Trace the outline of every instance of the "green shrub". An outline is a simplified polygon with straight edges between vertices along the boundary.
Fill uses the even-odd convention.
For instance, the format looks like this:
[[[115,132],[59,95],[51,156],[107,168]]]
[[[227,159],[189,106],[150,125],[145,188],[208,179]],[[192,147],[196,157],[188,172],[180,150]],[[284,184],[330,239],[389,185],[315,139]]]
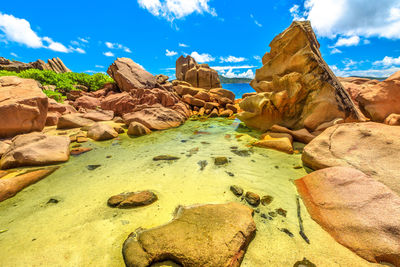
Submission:
[[[60,103],[62,103],[66,98],[66,96],[63,96],[60,92],[48,90],[43,90],[43,91],[46,95],[46,96],[55,100]]]
[[[89,91],[95,91],[103,87],[107,83],[112,83],[114,82],[112,78],[105,74],[101,73],[92,74],[82,73],[66,72],[68,73],[56,73],[49,70],[45,70],[29,69],[18,73],[9,71],[0,70],[0,76],[17,76],[23,78],[29,78],[34,79],[38,81],[43,85],[55,85],[57,90],[64,91],[68,91],[75,90],[74,85],[83,85],[88,87]]]

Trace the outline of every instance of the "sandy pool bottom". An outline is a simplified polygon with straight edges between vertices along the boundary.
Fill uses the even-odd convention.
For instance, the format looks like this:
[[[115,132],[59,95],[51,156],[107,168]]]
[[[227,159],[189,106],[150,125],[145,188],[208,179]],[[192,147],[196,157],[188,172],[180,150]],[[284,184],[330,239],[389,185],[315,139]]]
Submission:
[[[307,171],[294,167],[301,166],[301,154],[290,155],[262,148],[249,148],[249,144],[258,133],[240,128],[237,122],[225,119],[213,119],[204,122],[190,121],[178,128],[154,133],[140,138],[131,138],[124,134],[117,140],[101,142],[90,142],[83,144],[94,149],[89,152],[73,158],[49,177],[27,188],[12,198],[0,203],[0,230],[8,230],[0,234],[0,266],[124,266],[121,250],[124,239],[139,227],[147,229],[161,225],[171,220],[173,212],[178,205],[185,205],[242,201],[230,192],[229,187],[234,184],[263,196],[268,194],[275,199],[267,206],[260,205],[254,215],[257,227],[256,237],[251,243],[241,266],[292,266],[305,257],[317,266],[373,266],[337,242],[311,219],[301,201],[301,211],[305,233],[311,243],[306,243],[299,233],[296,198],[297,192],[292,181],[305,175]],[[123,192],[144,190],[154,190],[160,199],[150,206],[134,209],[112,209],[105,204],[110,196]],[[164,154],[178,156],[179,160],[168,162],[154,162],[153,157]],[[279,208],[287,210],[287,217],[278,215],[271,220],[262,216]],[[230,162],[225,166],[214,166],[214,158],[218,156],[228,157]],[[202,171],[198,161],[207,161],[207,165]],[[88,170],[87,165],[101,165],[93,170]],[[290,236],[281,229],[288,229],[294,236]],[[47,203],[50,199],[57,199],[59,203]]]

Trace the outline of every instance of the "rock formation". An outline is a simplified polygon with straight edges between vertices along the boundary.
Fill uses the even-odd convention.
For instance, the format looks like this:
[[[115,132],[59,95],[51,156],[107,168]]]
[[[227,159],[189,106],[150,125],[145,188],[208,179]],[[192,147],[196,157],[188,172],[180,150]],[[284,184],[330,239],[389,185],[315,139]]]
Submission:
[[[218,73],[214,70],[207,65],[209,64],[197,64],[194,58],[188,55],[186,58],[182,56],[177,59],[176,64],[176,76],[177,80],[184,81],[188,83],[194,87],[206,89],[208,90],[214,88],[220,88],[221,86]]]
[[[348,167],[334,167],[316,171],[294,182],[312,218],[318,223],[333,237],[340,243],[368,261],[379,263],[383,262],[390,263],[396,266],[400,266],[400,197],[384,185],[369,177],[362,172]]]
[[[11,137],[23,133],[34,131],[41,131],[45,126],[48,107],[48,97],[44,94],[36,81],[31,79],[24,79],[13,76],[0,77],[0,137]]]
[[[398,162],[400,158],[400,132],[398,126],[390,126],[383,124],[370,122],[364,123],[348,123],[335,125],[327,129],[321,134],[314,139],[304,148],[302,158],[304,165],[316,170],[336,166],[351,167],[359,170],[385,185],[395,192],[400,195],[400,166]]]
[[[305,128],[312,132],[321,124],[337,118],[341,118],[351,121],[363,120],[363,116],[356,108],[350,97],[323,59],[319,50],[319,44],[309,21],[298,22],[294,21],[290,27],[276,37],[270,44],[270,53],[266,53],[263,58],[263,67],[257,70],[255,77],[251,84],[258,94],[246,97],[239,105],[243,111],[237,116],[250,127],[263,130],[269,129],[272,125],[277,124],[294,130]]]
[[[70,152],[69,148],[70,140],[67,136],[51,136],[41,133],[34,132],[28,134],[18,135],[12,139],[12,143],[0,159],[0,169],[6,169],[24,166],[40,166],[60,163],[63,162],[68,161]]]
[[[4,70],[11,71],[20,72],[24,70],[31,69],[47,70],[51,70],[57,73],[61,73],[70,72],[72,71],[66,67],[62,60],[58,58],[48,59],[48,63],[46,63],[42,60],[38,60],[34,62],[26,63],[21,62],[17,61],[13,61],[3,58],[5,57],[0,57],[0,70]]]
[[[372,80],[364,78],[351,77],[345,78],[340,78],[341,82],[365,116],[376,122],[382,122],[392,113],[400,114],[400,71],[383,81]]]
[[[179,207],[175,213],[175,217],[171,222],[159,227],[139,232],[136,237],[132,233],[124,243],[123,248],[123,254],[126,266],[139,266],[143,267],[150,266],[155,263],[164,261],[171,260],[182,266],[225,266],[238,267],[243,259],[247,246],[255,235],[256,227],[252,217],[252,209],[238,203],[230,203],[228,204],[203,205],[188,207]]]

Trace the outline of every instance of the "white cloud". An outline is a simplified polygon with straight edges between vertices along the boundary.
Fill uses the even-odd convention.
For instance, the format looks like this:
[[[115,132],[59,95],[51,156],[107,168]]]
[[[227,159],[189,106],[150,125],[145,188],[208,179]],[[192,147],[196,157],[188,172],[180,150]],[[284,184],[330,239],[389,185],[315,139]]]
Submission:
[[[239,57],[230,56],[226,57],[220,57],[220,61],[221,63],[224,62],[234,63],[246,61],[247,59],[243,57]]]
[[[71,51],[75,51],[81,54],[86,54],[86,51],[84,49],[77,47],[78,48],[69,47],[70,52]]]
[[[122,50],[127,53],[132,53],[132,51],[127,47],[121,44],[117,43],[105,42],[105,46],[106,44],[107,48],[112,49],[118,49]]]
[[[381,37],[393,39],[400,39],[400,0],[394,0],[364,1],[358,0],[305,0],[303,11],[304,17],[311,21],[314,28],[319,36],[333,38],[339,35],[346,36]]]
[[[338,54],[342,53],[342,51],[335,47],[331,50],[330,54]]]
[[[237,69],[250,69],[255,68],[258,66],[247,65],[243,65],[241,66],[212,66],[211,68],[218,71],[224,72],[224,71],[232,69],[232,70]]]
[[[300,6],[295,4],[294,6],[289,9],[289,11],[294,20],[299,21],[305,20],[304,16],[305,15],[300,13]]]
[[[29,22],[27,20],[14,17],[13,15],[9,15],[0,13],[0,30],[4,33],[3,37],[7,40],[25,45],[31,48],[44,48],[49,49],[53,51],[67,53],[75,51],[79,53],[85,53],[84,49],[76,48],[68,48],[60,42],[53,41],[53,39],[49,37],[41,37],[36,34],[32,29]]]
[[[114,57],[115,56],[112,52],[108,51],[109,52],[105,52],[102,54],[108,57]]]
[[[254,76],[254,72],[250,69],[247,70],[247,71],[240,73],[234,73],[232,68],[227,71],[228,72],[222,71],[222,75],[225,77],[230,78],[246,78],[253,79],[255,75]]]
[[[166,49],[166,54],[165,55],[169,57],[171,57],[177,55],[178,53],[174,51],[169,51],[171,50]]]
[[[189,45],[183,43],[179,43],[179,47],[189,47]]]
[[[349,37],[340,37],[337,41],[335,45],[336,47],[345,46],[357,46],[360,42],[360,37],[358,36],[353,36]]]
[[[394,67],[382,69],[377,69],[357,70],[348,70],[350,71],[342,70],[338,69],[336,65],[332,65],[334,66],[330,66],[333,71],[337,76],[342,77],[358,76],[361,77],[378,77],[376,78],[384,77],[388,77],[394,73],[398,71],[400,71],[400,67]]]
[[[208,13],[213,16],[217,16],[215,9],[210,7],[207,3],[211,0],[137,0],[140,7],[148,10],[151,14],[155,16],[164,18],[170,21],[177,19],[181,19],[193,13],[203,14],[204,13]]]
[[[255,19],[253,14],[250,14],[250,16],[253,20],[256,25],[260,27],[262,27],[262,24],[260,23]]]
[[[396,58],[391,57],[387,56],[385,56],[384,59],[377,61],[374,62],[373,65],[380,65],[387,66],[400,65],[400,56]]]
[[[89,38],[84,38],[78,37],[78,41],[79,40],[84,43],[88,43],[89,42]]]
[[[102,65],[95,65],[96,68],[104,68],[104,66]]]
[[[259,56],[257,55],[252,57],[254,58],[254,59],[258,61],[261,61],[263,59]]]
[[[4,32],[5,36],[7,40],[23,44],[29,47],[34,48],[39,48],[43,47],[42,39],[32,30],[30,24],[27,20],[14,17],[13,15],[9,15],[0,13],[0,31]]]
[[[198,52],[194,51],[195,52],[192,52],[190,56],[194,58],[198,63],[202,63],[215,61],[215,58],[211,56],[212,55],[206,53],[200,54]]]
[[[14,57],[18,57],[18,55],[16,53],[12,52],[9,54]]]

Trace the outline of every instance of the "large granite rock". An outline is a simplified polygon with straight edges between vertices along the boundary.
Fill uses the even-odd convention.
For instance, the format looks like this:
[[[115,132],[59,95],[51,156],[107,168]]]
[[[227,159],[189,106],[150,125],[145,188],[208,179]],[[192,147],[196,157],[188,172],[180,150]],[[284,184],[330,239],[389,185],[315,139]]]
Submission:
[[[55,164],[68,161],[70,153],[69,147],[70,139],[66,136],[51,136],[41,133],[34,132],[28,134],[18,135],[12,139],[12,143],[0,159],[0,169],[6,169],[27,166],[37,166]]]
[[[139,267],[151,266],[151,264],[168,260],[174,261],[182,266],[207,266],[211,267],[228,266],[236,267],[240,265],[248,245],[255,235],[256,227],[252,217],[252,209],[238,203],[231,203],[227,204],[215,204],[186,207],[180,207],[176,210],[174,219],[169,223],[162,226],[140,232],[136,236],[131,234],[124,243],[123,248],[123,254],[126,265]]]
[[[270,44],[270,53],[266,53],[263,58],[263,66],[256,71],[255,79],[251,82],[251,86],[256,90],[258,94],[247,97],[239,104],[243,112],[238,114],[238,118],[253,128],[265,130],[276,124],[295,130],[305,128],[312,132],[321,124],[337,118],[341,118],[351,121],[363,120],[363,116],[357,109],[348,94],[323,59],[319,50],[319,44],[309,22],[307,21],[300,22],[294,21],[290,27],[276,37]]]
[[[372,80],[364,78],[352,77],[344,78],[340,78],[341,82],[365,116],[376,122],[383,122],[391,113],[400,113],[400,72],[397,72],[387,79],[383,81]]]
[[[180,56],[176,62],[176,76],[178,80],[184,81],[190,83],[194,87],[202,88],[206,89],[219,88],[222,86],[221,85],[217,71],[214,70],[207,65],[209,64],[197,64],[194,58],[188,55],[187,57]]]
[[[390,263],[396,266],[400,266],[400,197],[386,186],[355,169],[346,167],[333,167],[314,172],[294,182],[312,218],[319,224],[334,238],[340,243],[368,261],[379,263],[383,262]]]
[[[18,134],[34,131],[41,131],[45,125],[48,107],[48,97],[44,94],[36,81],[31,79],[24,79],[13,76],[0,77],[0,138],[14,136]]]
[[[73,114],[66,114],[60,117],[57,124],[57,129],[65,129],[78,128],[86,126],[90,126],[96,123],[92,120],[83,117],[82,118],[83,114],[75,113]]]
[[[128,58],[119,58],[108,68],[107,72],[115,81],[121,90],[129,92],[134,89],[150,89],[156,87],[156,80],[154,76],[145,70],[144,71],[143,67],[136,63],[132,60]]]
[[[113,127],[107,124],[97,123],[93,125],[88,129],[87,136],[88,137],[96,141],[102,141],[112,139],[118,137],[118,134]]]
[[[34,62],[26,63],[21,62],[17,61],[13,61],[3,58],[5,57],[0,57],[0,70],[3,70],[19,72],[29,69],[50,70],[51,70],[57,73],[71,72],[71,70],[66,67],[62,60],[58,58],[48,59],[48,63],[46,63],[42,60],[38,60]]]
[[[30,185],[46,177],[59,168],[57,167],[49,167],[51,168],[36,170],[19,175],[18,176],[6,179],[0,179],[0,202],[5,200],[14,196],[19,192]]]
[[[352,167],[359,170],[386,185],[395,192],[400,195],[400,167],[399,163],[400,155],[400,132],[398,126],[390,126],[383,124],[370,122],[364,123],[350,123],[340,124],[330,127],[304,147],[302,158],[304,164],[309,167],[315,170],[337,166]]]

